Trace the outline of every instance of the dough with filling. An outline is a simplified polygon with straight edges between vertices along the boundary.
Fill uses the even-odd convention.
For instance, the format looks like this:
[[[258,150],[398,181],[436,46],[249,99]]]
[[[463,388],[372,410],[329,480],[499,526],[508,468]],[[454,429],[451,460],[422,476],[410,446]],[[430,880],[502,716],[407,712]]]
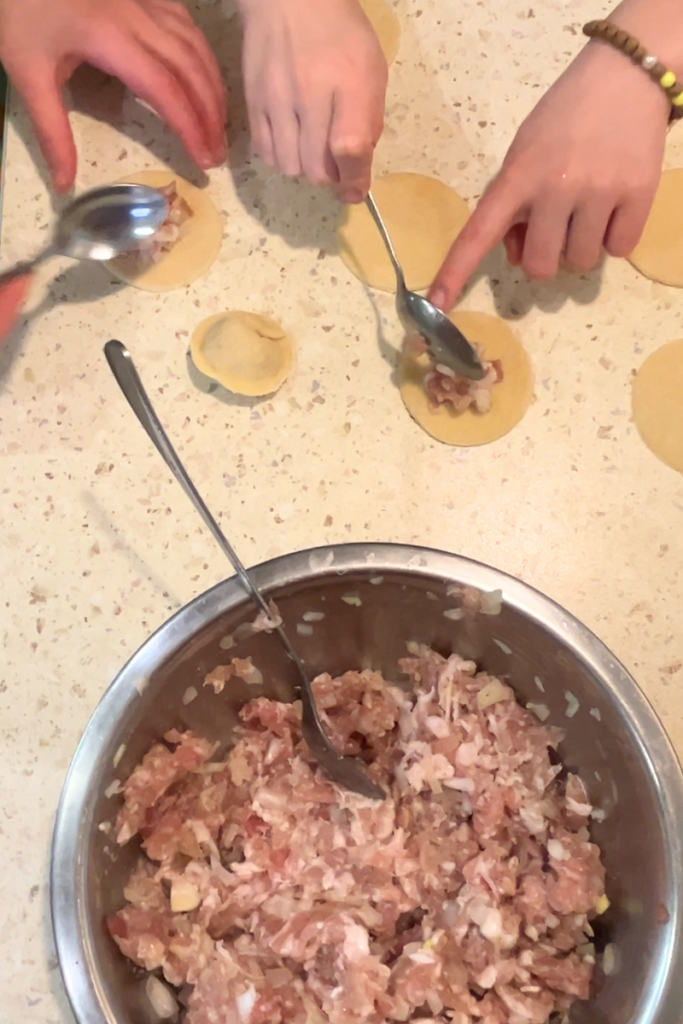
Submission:
[[[471,407],[457,414],[450,405],[433,406],[424,391],[423,379],[431,364],[428,357],[404,355],[400,369],[400,393],[407,410],[419,426],[435,439],[446,444],[458,446],[476,446],[492,442],[504,436],[520,422],[533,399],[533,374],[529,359],[522,345],[506,324],[499,318],[480,313],[459,311],[452,314],[451,319],[470,341],[479,345],[483,356],[489,361],[500,360],[504,378],[494,386],[491,393],[491,409],[481,414]]]
[[[403,269],[407,288],[417,291],[430,287],[454,240],[469,219],[469,210],[465,201],[452,189],[437,179],[409,172],[399,172],[380,178],[373,184],[372,193]],[[346,207],[338,231],[338,248],[343,262],[354,274],[371,287],[393,293],[396,288],[395,274],[381,236],[365,204],[354,204]]]
[[[634,422],[641,437],[649,449],[661,460],[673,469],[683,473],[683,339],[665,344],[649,356],[641,366],[633,380],[632,389],[632,407]]]
[[[396,58],[400,47],[401,31],[399,19],[393,7],[387,0],[360,0],[360,5],[378,37],[383,52],[388,65],[392,64]]]
[[[667,285],[683,288],[683,168],[664,171],[641,239],[629,258],[633,266],[648,278]]]
[[[293,345],[291,338],[279,324],[269,316],[242,311],[230,311],[211,316],[200,323],[192,335],[190,349],[193,361],[200,372],[216,381],[233,393],[251,397],[262,397],[273,393],[281,387],[291,370]]]
[[[215,205],[206,193],[169,170],[146,170],[126,177],[125,182],[161,187],[175,182],[179,194],[191,208],[193,215],[182,227],[180,237],[170,250],[155,263],[145,261],[138,263],[133,259],[115,259],[105,264],[118,278],[143,290],[154,292],[163,292],[186,287],[207,273],[219,254],[223,237],[223,220]]]

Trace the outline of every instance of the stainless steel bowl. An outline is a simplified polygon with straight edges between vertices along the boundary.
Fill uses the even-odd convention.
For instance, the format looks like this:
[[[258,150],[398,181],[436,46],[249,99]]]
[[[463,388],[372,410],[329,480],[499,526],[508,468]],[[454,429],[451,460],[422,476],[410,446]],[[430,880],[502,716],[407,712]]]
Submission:
[[[287,624],[293,628],[308,609],[326,613],[311,635],[299,637],[299,646],[311,673],[374,666],[391,678],[409,639],[472,657],[492,673],[509,676],[521,701],[546,704],[551,722],[567,729],[561,753],[565,765],[581,774],[593,803],[606,814],[593,832],[604,853],[611,906],[595,942],[610,942],[614,972],[597,971],[591,1000],[574,1008],[576,1024],[679,1024],[683,1002],[683,947],[681,907],[683,880],[683,773],[664,730],[632,678],[595,636],[565,611],[533,589],[496,570],[451,554],[394,545],[349,545],[289,555],[253,569],[258,584],[276,600]],[[151,637],[120,672],[100,702],[80,742],[65,785],[55,829],[52,865],[52,912],[58,954],[65,985],[79,1024],[149,1024],[153,1020],[141,977],[123,958],[107,934],[103,918],[121,906],[123,884],[139,852],[133,843],[119,851],[106,829],[115,816],[119,798],[105,795],[114,779],[124,779],[155,740],[171,726],[188,727],[228,745],[240,704],[255,691],[241,684],[218,696],[201,684],[206,673],[229,658],[220,641],[255,614],[235,579],[226,580],[185,607]],[[265,677],[266,695],[289,700],[294,678],[274,636],[260,634],[239,646],[239,655],[251,654]],[[502,594],[501,613],[454,621],[443,614],[455,603],[446,593],[455,583]],[[187,706],[181,699],[191,685],[199,692]],[[360,597],[360,605],[342,600],[351,593]]]

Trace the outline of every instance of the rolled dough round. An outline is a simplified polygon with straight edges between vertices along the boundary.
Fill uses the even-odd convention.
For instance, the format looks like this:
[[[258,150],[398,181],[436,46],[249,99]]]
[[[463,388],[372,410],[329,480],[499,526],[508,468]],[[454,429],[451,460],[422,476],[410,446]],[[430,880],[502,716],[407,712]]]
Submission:
[[[433,281],[454,240],[469,218],[469,211],[466,203],[455,191],[437,179],[408,172],[388,174],[373,184],[372,192],[404,271],[407,287],[415,291],[427,288]],[[383,242],[367,208],[363,203],[346,206],[338,231],[338,248],[343,262],[358,277],[371,287],[392,293],[396,287],[395,275]]]
[[[634,267],[647,277],[658,282],[677,287],[683,287],[683,168],[663,171],[659,187],[641,239],[636,247],[628,258]]]
[[[671,468],[683,473],[683,339],[668,343],[658,349],[647,358],[638,371],[632,382],[632,408],[634,420],[640,436],[653,453]]]
[[[451,315],[452,320],[470,341],[480,346],[482,356],[490,361],[500,360],[504,378],[492,388],[491,407],[487,413],[480,413],[471,407],[457,414],[450,405],[443,404],[436,409],[430,402],[424,390],[424,377],[430,366],[428,356],[404,356],[400,369],[400,392],[406,408],[417,424],[438,441],[455,446],[477,446],[495,441],[511,431],[523,417],[533,398],[533,374],[528,356],[517,338],[502,320],[482,313],[458,311]]]
[[[401,35],[400,21],[394,9],[387,0],[359,0],[360,5],[378,37],[385,58],[389,67],[394,61],[399,51]]]
[[[260,397],[271,394],[279,389],[289,374],[292,364],[292,341],[281,325],[268,316],[242,311],[232,311],[211,316],[200,323],[192,335],[190,349],[193,361],[200,372],[215,380],[233,393],[251,397]]]
[[[136,265],[132,259],[109,261],[106,265],[118,278],[141,289],[154,292],[163,292],[185,287],[206,274],[219,254],[222,245],[223,223],[221,215],[208,195],[171,171],[163,170],[145,170],[126,177],[125,182],[161,187],[175,181],[178,192],[192,210],[193,216],[182,226],[179,240],[157,263]]]

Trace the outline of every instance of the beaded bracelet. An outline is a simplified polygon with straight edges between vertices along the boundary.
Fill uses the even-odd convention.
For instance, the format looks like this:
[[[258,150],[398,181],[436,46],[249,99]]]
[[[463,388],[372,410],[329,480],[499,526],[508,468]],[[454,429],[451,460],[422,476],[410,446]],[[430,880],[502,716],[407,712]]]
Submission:
[[[672,105],[671,119],[683,118],[683,85],[677,81],[676,75],[662,64],[656,56],[649,54],[636,38],[607,20],[594,20],[583,26],[583,32],[586,36],[606,42],[632,59],[634,63],[643,68],[648,74],[666,93]]]

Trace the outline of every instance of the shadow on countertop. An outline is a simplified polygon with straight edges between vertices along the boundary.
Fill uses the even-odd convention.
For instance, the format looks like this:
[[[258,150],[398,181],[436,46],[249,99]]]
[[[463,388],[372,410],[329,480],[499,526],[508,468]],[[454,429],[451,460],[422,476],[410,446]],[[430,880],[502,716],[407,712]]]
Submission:
[[[32,324],[59,305],[71,303],[93,303],[117,293],[126,286],[123,282],[116,280],[109,275],[104,267],[96,263],[84,261],[73,265],[55,277],[43,299],[35,308],[22,316],[10,334],[0,345],[0,396],[4,390],[8,376],[15,361],[22,351],[25,338]]]

